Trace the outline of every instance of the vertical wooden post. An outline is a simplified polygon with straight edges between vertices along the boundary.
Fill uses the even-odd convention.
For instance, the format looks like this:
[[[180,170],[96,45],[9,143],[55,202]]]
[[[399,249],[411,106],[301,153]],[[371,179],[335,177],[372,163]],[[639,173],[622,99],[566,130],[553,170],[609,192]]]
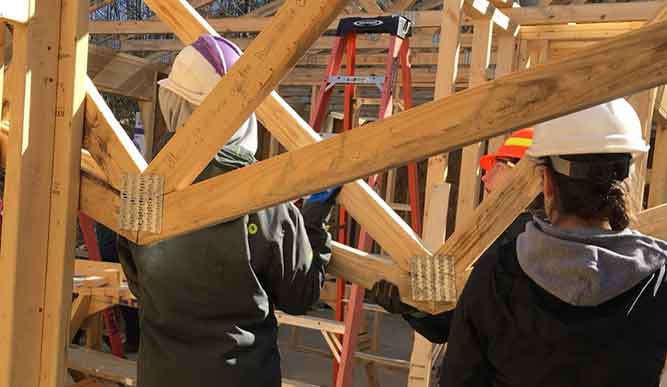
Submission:
[[[78,199],[81,139],[83,124],[84,79],[86,71],[87,49],[87,5],[83,2],[63,2],[59,0],[30,0],[30,19],[27,25],[15,25],[13,62],[11,73],[13,100],[11,107],[12,129],[9,138],[6,201],[0,267],[5,279],[0,286],[0,387],[63,386],[65,374],[65,353],[70,311],[76,212]]]
[[[39,386],[44,316],[46,277],[51,199],[53,139],[56,113],[56,90],[60,20],[53,15],[60,15],[60,1],[48,0],[31,0],[29,5],[30,19],[26,25],[14,25],[13,58],[8,79],[11,83],[12,103],[10,107],[12,126],[8,142],[7,168],[2,240],[2,249],[0,253],[0,271],[4,277],[0,284],[0,387],[32,387]]]
[[[461,165],[461,172],[459,182],[456,223],[458,227],[466,222],[476,207],[479,202],[481,187],[479,160],[481,156],[481,142],[467,146],[463,150]],[[474,31],[473,38],[470,83],[471,88],[487,81],[486,76],[486,71],[489,65],[492,40],[493,22],[489,17],[481,17],[473,20]]]
[[[450,189],[450,185],[446,183],[448,160],[447,153],[429,158],[427,169],[423,225],[423,236],[424,244],[431,250],[437,249],[445,241]],[[435,84],[434,99],[440,99],[453,93],[457,76],[459,56],[461,46],[459,38],[462,18],[463,0],[443,0],[443,14],[441,23],[437,70]],[[408,378],[408,387],[428,386],[432,362],[433,345],[415,331]]]
[[[153,151],[155,140],[155,131],[158,108],[158,87],[157,83],[158,79],[158,73],[155,71],[153,85],[153,94],[152,92],[153,99],[150,101],[138,101],[141,116],[144,129],[144,146],[145,150],[143,155],[146,160],[151,160],[153,156]]]
[[[657,120],[656,135],[655,139],[649,197],[648,200],[648,209],[662,204],[667,203],[667,152],[664,151],[667,149],[667,123],[661,116]],[[657,152],[658,148],[663,151]]]
[[[51,193],[51,210],[49,218],[49,228],[43,334],[42,341],[42,363],[39,387],[63,386],[65,379],[66,370],[65,363],[69,334],[70,311],[72,302],[72,280],[76,239],[76,223],[79,200],[80,166],[80,152],[82,145],[85,98],[86,93],[84,84],[87,74],[88,46],[88,3],[83,1],[63,1],[60,16],[60,38],[58,51],[58,77],[57,84]]]
[[[498,46],[496,56],[495,78],[511,73],[514,68],[514,61],[516,53],[516,41],[515,37],[505,32],[498,37]],[[500,136],[489,139],[487,153],[494,153],[503,143],[506,137],[507,136]]]
[[[644,140],[648,143],[650,139],[653,120],[653,116],[657,93],[657,88],[655,88],[635,94],[628,98],[629,103],[633,106],[637,113],[641,122]],[[643,209],[643,205],[647,167],[648,155],[644,154],[636,157],[634,165],[634,170],[631,177],[632,193],[640,209]]]

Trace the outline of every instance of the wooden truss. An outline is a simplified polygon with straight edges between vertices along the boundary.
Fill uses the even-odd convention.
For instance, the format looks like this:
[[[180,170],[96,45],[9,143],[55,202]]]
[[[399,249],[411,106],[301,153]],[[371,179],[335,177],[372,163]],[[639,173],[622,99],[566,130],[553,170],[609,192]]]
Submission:
[[[67,260],[73,244],[73,225],[78,201],[79,209],[137,244],[148,244],[189,232],[336,185],[345,184],[338,200],[390,256],[375,256],[341,244],[334,244],[334,255],[329,271],[368,288],[383,277],[399,285],[404,301],[432,313],[454,308],[456,296],[442,301],[414,301],[411,295],[411,261],[435,257],[448,262],[455,268],[449,285],[460,292],[472,264],[540,191],[538,169],[528,161],[522,161],[509,182],[489,196],[479,207],[470,210],[461,225],[441,248],[430,242],[428,247],[361,178],[383,170],[476,143],[524,127],[667,83],[667,21],[650,24],[542,66],[503,76],[491,82],[476,82],[477,86],[323,141],[273,89],[334,20],[347,1],[340,0],[287,0],[247,48],[242,57],[159,154],[148,165],[130,141],[93,84],[85,75],[87,52],[86,7],[62,0],[21,0],[15,9],[0,9],[0,17],[15,24],[12,72],[10,131],[3,158],[8,168],[1,269],[10,279],[0,283],[0,295],[12,313],[0,315],[0,338],[9,342],[0,346],[0,386],[58,385],[44,380],[59,380],[67,324],[72,270]],[[229,173],[193,185],[194,180],[252,111],[289,152]],[[163,202],[158,233],[120,227],[128,180],[163,179],[163,189],[155,196]],[[184,0],[145,0],[151,8],[185,45],[202,35],[218,33]],[[492,3],[453,0],[454,6],[474,8],[488,17],[475,25],[489,29],[502,25],[510,36],[520,23],[507,16],[513,9],[497,9]],[[637,227],[660,237],[667,229],[667,205],[643,213]],[[39,373],[22,365],[40,359]],[[59,23],[48,22],[44,15],[62,15]],[[36,131],[37,126],[50,129],[46,134]],[[23,4],[29,17],[20,17]],[[479,58],[482,68],[489,58]],[[455,74],[444,74],[449,83]],[[458,51],[456,43],[448,52]]]

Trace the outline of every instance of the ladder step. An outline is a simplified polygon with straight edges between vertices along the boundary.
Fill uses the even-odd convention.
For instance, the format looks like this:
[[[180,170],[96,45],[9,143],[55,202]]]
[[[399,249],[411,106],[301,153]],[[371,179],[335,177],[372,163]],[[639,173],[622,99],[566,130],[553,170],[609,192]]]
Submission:
[[[349,76],[333,75],[328,78],[328,82],[335,84],[383,84],[386,76]]]

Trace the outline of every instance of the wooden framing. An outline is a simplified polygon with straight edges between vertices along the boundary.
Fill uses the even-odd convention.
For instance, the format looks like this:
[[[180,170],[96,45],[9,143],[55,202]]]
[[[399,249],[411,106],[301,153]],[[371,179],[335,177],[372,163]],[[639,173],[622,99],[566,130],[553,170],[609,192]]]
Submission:
[[[88,3],[57,0],[28,0],[30,17],[14,25],[14,54],[11,69],[11,129],[6,143],[7,187],[0,269],[8,278],[0,283],[0,300],[8,312],[0,314],[0,387],[62,386],[68,320],[81,315],[80,309],[100,307],[93,299],[82,298],[70,314],[71,254],[77,200],[80,209],[134,242],[145,244],[168,238],[329,187],[345,183],[339,199],[391,257],[373,256],[336,243],[330,270],[367,288],[383,277],[399,285],[405,301],[432,313],[453,308],[454,302],[411,302],[409,259],[432,254],[444,236],[444,230],[434,227],[428,234],[428,247],[360,178],[393,166],[455,149],[622,96],[638,92],[667,83],[667,21],[642,27],[645,15],[663,5],[649,5],[639,11],[605,5],[550,7],[551,16],[537,15],[535,10],[495,9],[509,4],[479,2],[488,12],[462,0],[449,0],[441,29],[458,38],[463,6],[482,14],[471,15],[477,32],[473,46],[478,56],[471,67],[471,88],[324,141],[272,90],[335,18],[346,2],[326,0],[288,0],[274,18],[267,19],[261,34],[164,150],[148,165],[139,155],[100,96],[92,81],[86,77]],[[435,254],[450,257],[455,261],[457,291],[461,289],[471,265],[539,191],[538,169],[525,159],[513,170],[514,177],[461,220],[467,220]],[[485,82],[492,43],[491,34],[503,14],[516,23],[533,19],[536,25],[522,28],[521,39],[577,39],[584,32],[586,40],[616,37],[547,64]],[[289,152],[242,169],[190,185],[215,152],[253,111]],[[126,175],[161,175],[166,178],[165,207],[160,235],[118,230],[120,180]],[[216,33],[185,0],[149,0],[145,1],[186,45],[203,33]],[[438,97],[451,92],[456,77],[460,39],[441,42]],[[667,233],[667,204],[642,213],[637,228],[657,236]],[[566,18],[599,22],[601,9],[609,9],[616,24],[558,26]],[[511,32],[503,41],[503,47],[515,46]],[[512,66],[505,53],[502,73]],[[442,212],[430,199],[431,214]],[[85,120],[85,152],[80,154]],[[664,184],[657,173],[651,184]],[[446,187],[441,179],[430,188]],[[59,15],[57,23],[43,15]],[[237,25],[251,28],[251,19]],[[660,198],[659,188],[649,196]],[[211,122],[223,122],[221,129]]]
[[[70,258],[74,248],[76,207],[78,199],[78,183],[83,120],[84,88],[87,54],[87,6],[81,2],[29,0],[30,17],[26,25],[15,25],[11,72],[12,92],[11,116],[13,129],[10,134],[7,157],[10,161],[7,170],[6,182],[10,188],[6,190],[1,267],[7,278],[0,286],[0,293],[5,311],[0,318],[0,329],[4,343],[0,348],[0,386],[59,386],[64,382],[64,349],[70,315],[72,262]]]

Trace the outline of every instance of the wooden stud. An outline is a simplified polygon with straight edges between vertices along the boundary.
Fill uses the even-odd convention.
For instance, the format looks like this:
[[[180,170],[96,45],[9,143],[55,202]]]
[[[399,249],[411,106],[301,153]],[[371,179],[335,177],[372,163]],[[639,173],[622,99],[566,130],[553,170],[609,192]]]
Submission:
[[[288,0],[269,26],[268,25],[192,115],[187,122],[149,164],[144,174],[153,174],[165,177],[165,193],[187,187],[206,166],[215,154],[228,140],[278,84],[282,78],[295,64],[299,58],[331,22],[345,4],[345,0],[312,0],[305,3],[299,0]],[[300,19],[300,23],[292,22]]]
[[[120,189],[123,176],[127,174],[141,174],[147,167],[146,162],[116,118],[89,78],[85,82],[86,96],[86,128],[84,140],[84,146],[90,153],[107,177],[110,184],[116,189]]]
[[[514,59],[516,55],[516,38],[509,34],[501,34],[498,39],[498,54],[496,59],[495,78],[511,73],[514,68]],[[489,139],[487,151],[489,153],[495,153],[505,140],[505,135]]]
[[[441,100],[428,103],[383,120],[367,124],[362,131],[351,131],[313,145],[207,180],[166,196],[162,235],[146,235],[140,242],[145,243],[180,234],[215,223],[378,172],[384,169],[491,137],[519,127],[525,127],[592,106],[639,90],[653,87],[667,81],[667,53],[661,46],[667,36],[667,22],[653,25],[580,51],[579,55],[503,77]],[[295,172],[294,166],[309,166],[302,172]],[[238,192],[253,192],[254,196],[238,195]],[[616,66],[608,66],[611,59]],[[625,60],[613,59],[622,56]],[[598,90],[592,95],[589,90]]]
[[[85,87],[88,52],[88,14],[86,2],[62,1],[60,13],[60,36],[57,66],[58,70],[54,136],[52,155],[51,208],[49,216],[48,253],[46,265],[46,277],[40,375],[40,386],[62,386],[65,379],[65,348],[68,342],[72,287],[73,257],[76,244],[76,228],[78,211],[81,156],[86,91]]]
[[[446,154],[441,154],[428,159],[426,181],[424,221],[424,239],[426,244],[432,248],[441,244],[445,240],[450,187],[446,182],[448,167],[448,158]],[[461,45],[459,41],[464,0],[443,0],[444,9],[442,18],[441,35],[449,39],[441,39],[439,44],[437,72],[434,96],[435,100],[451,95],[454,91],[454,86],[456,82]]]
[[[467,221],[469,217],[481,199],[481,173],[479,165],[479,160],[482,154],[482,143],[477,143],[464,147],[462,154],[459,183],[457,206],[456,221],[457,227]],[[475,19],[474,24],[474,35],[471,65],[471,87],[481,85],[487,81],[486,77],[487,71],[490,61],[490,55],[493,26],[493,22],[488,19]]]
[[[34,387],[40,385],[42,341],[44,325],[45,296],[52,186],[53,160],[58,72],[58,55],[60,23],[60,1],[46,0],[29,0],[30,22],[25,25],[20,24],[14,25],[13,55],[8,77],[12,91],[11,118],[13,129],[10,134],[7,153],[8,165],[5,182],[3,228],[0,270],[5,278],[0,283],[0,302],[4,311],[0,316],[0,387]]]
[[[658,120],[654,147],[651,179],[648,203],[649,208],[667,203],[667,152],[664,150],[667,149],[667,123],[663,120]]]

